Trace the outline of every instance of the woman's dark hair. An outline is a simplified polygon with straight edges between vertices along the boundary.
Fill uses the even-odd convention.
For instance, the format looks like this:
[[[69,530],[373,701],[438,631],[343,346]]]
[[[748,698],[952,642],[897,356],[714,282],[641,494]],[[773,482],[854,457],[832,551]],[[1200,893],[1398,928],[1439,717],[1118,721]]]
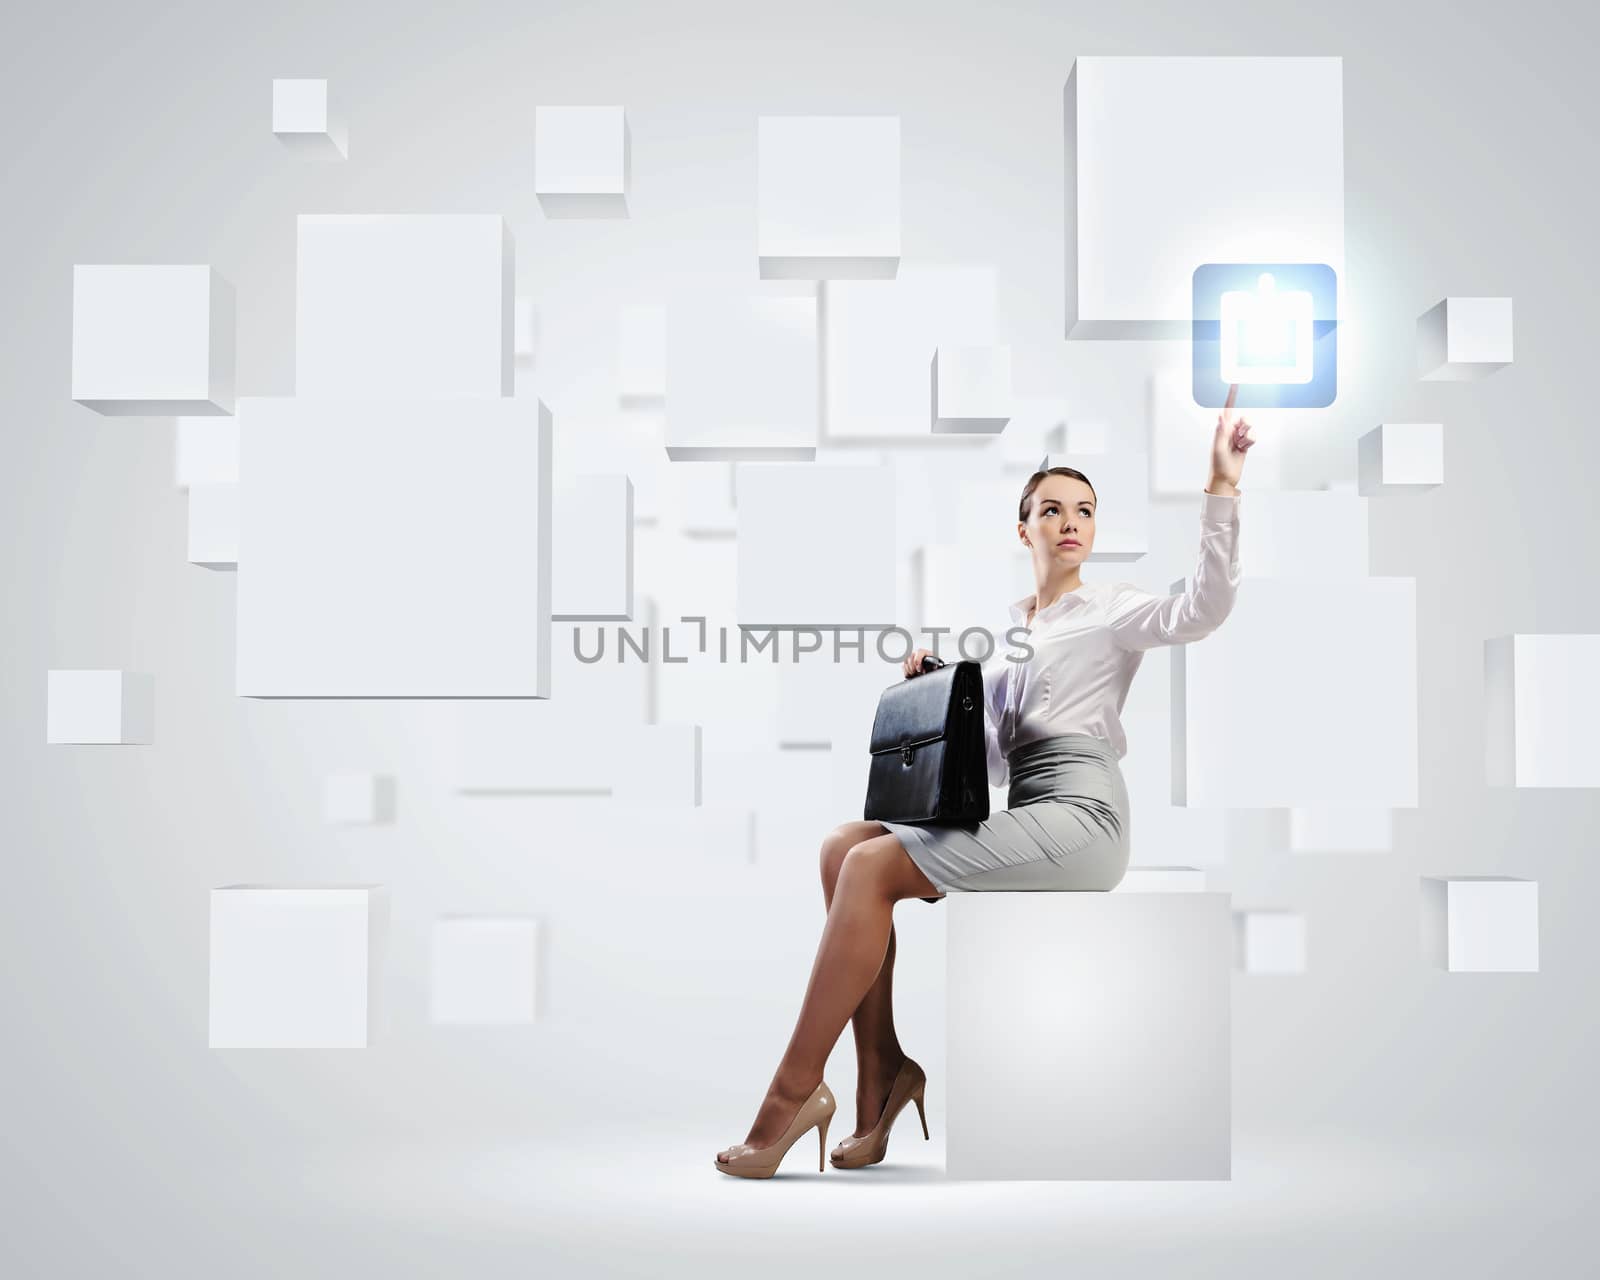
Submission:
[[[1028,519],[1031,495],[1046,476],[1053,475],[1060,475],[1078,479],[1089,485],[1092,495],[1094,492],[1093,485],[1084,474],[1077,470],[1066,466],[1058,466],[1035,472],[1026,483],[1019,502],[1019,521],[1024,523]],[[1096,504],[1098,499],[1095,494]]]

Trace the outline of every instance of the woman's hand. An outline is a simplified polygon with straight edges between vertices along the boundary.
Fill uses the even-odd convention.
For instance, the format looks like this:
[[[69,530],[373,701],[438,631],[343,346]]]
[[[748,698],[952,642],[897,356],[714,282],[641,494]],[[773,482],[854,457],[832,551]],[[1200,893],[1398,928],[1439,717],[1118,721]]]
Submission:
[[[1224,408],[1219,415],[1213,441],[1211,464],[1211,482],[1207,486],[1207,491],[1225,493],[1236,488],[1241,477],[1245,453],[1255,442],[1250,424],[1241,416],[1233,415],[1238,384],[1232,384]]]
[[[916,675],[925,674],[920,667],[924,657],[933,655],[930,649],[916,649],[905,659],[902,665],[906,678],[910,678]]]

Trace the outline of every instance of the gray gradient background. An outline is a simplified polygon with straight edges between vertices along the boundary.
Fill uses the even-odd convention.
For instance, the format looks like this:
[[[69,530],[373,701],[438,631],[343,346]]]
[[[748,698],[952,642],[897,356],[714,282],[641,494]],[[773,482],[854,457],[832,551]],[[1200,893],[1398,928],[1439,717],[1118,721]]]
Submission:
[[[401,1274],[894,1271],[1026,1275],[1078,1263],[1095,1275],[1577,1274],[1592,1247],[1597,1068],[1595,794],[1484,787],[1482,639],[1511,631],[1600,631],[1587,573],[1599,542],[1591,378],[1595,351],[1594,16],[1571,4],[1006,4],[478,4],[60,5],[11,18],[0,95],[10,128],[1,248],[7,292],[1,492],[8,644],[1,730],[6,1120],[0,1190],[11,1275],[337,1273],[363,1263]],[[1076,53],[1341,54],[1345,60],[1348,333],[1345,393],[1284,448],[1290,484],[1353,479],[1356,438],[1382,419],[1447,423],[1447,485],[1424,496],[1371,503],[1372,572],[1418,578],[1421,805],[1397,815],[1390,855],[1289,855],[1283,813],[1231,816],[1227,874],[1239,903],[1299,906],[1310,918],[1311,971],[1297,980],[1235,980],[1235,1180],[1221,1185],[955,1184],[907,1126],[877,1177],[829,1173],[739,1184],[706,1167],[715,1149],[742,1138],[792,1023],[822,920],[815,847],[840,812],[763,808],[759,859],[686,858],[633,831],[598,830],[581,807],[470,807],[447,793],[428,705],[248,702],[232,697],[233,580],[184,563],[184,500],[171,481],[171,422],[99,417],[68,399],[73,262],[212,262],[237,288],[240,393],[291,390],[295,212],[503,211],[517,235],[519,290],[538,297],[556,412],[605,407],[617,301],[698,275],[753,279],[754,117],[759,113],[899,112],[904,123],[905,257],[994,261],[1023,393],[1060,391],[1101,417],[1137,425],[1146,344],[1063,344],[1060,89]],[[206,1048],[207,888],[239,879],[384,880],[394,899],[390,1036],[367,1052],[216,1053]],[[520,1033],[440,1035],[425,1023],[427,920],[457,910],[534,911],[547,921],[542,1022]],[[1511,874],[1540,881],[1541,973],[1444,976],[1417,960],[1418,874]],[[534,104],[624,101],[634,134],[632,220],[546,223],[531,193]],[[45,669],[121,665],[157,673],[156,745],[145,749],[45,748]],[[1411,367],[1414,318],[1445,293],[1514,295],[1517,363],[1480,384],[1419,384]],[[900,1034],[930,1073],[930,1124],[942,1127],[943,915],[916,903],[900,909]],[[272,76],[327,76],[351,117],[348,165],[302,164],[269,133]],[[400,777],[399,825],[341,832],[320,824],[320,775],[340,767],[387,767]],[[1183,505],[1173,562],[1148,567],[1155,584],[1188,569],[1192,507]],[[842,1099],[854,1095],[848,1032],[828,1071]],[[788,757],[775,794],[806,788],[805,757]]]

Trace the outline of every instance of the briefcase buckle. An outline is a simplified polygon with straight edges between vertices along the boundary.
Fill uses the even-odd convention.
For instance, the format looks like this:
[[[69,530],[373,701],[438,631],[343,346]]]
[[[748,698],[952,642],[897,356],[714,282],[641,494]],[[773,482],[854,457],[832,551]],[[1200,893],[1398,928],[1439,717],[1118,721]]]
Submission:
[[[913,746],[909,744],[904,744],[901,749],[901,757],[903,765],[908,766],[912,764],[914,752]]]

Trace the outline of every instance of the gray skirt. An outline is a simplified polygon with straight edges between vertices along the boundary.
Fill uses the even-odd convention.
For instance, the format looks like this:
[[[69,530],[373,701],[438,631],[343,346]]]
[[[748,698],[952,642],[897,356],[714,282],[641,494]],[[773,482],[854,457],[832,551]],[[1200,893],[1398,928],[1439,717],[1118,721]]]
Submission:
[[[962,824],[880,823],[900,839],[910,857],[940,892],[998,890],[1047,891],[1106,891],[1115,888],[1125,874],[1129,857],[1129,799],[1114,748],[1103,739],[1083,733],[1069,733],[1028,743],[1010,753],[1008,807],[979,822]]]

